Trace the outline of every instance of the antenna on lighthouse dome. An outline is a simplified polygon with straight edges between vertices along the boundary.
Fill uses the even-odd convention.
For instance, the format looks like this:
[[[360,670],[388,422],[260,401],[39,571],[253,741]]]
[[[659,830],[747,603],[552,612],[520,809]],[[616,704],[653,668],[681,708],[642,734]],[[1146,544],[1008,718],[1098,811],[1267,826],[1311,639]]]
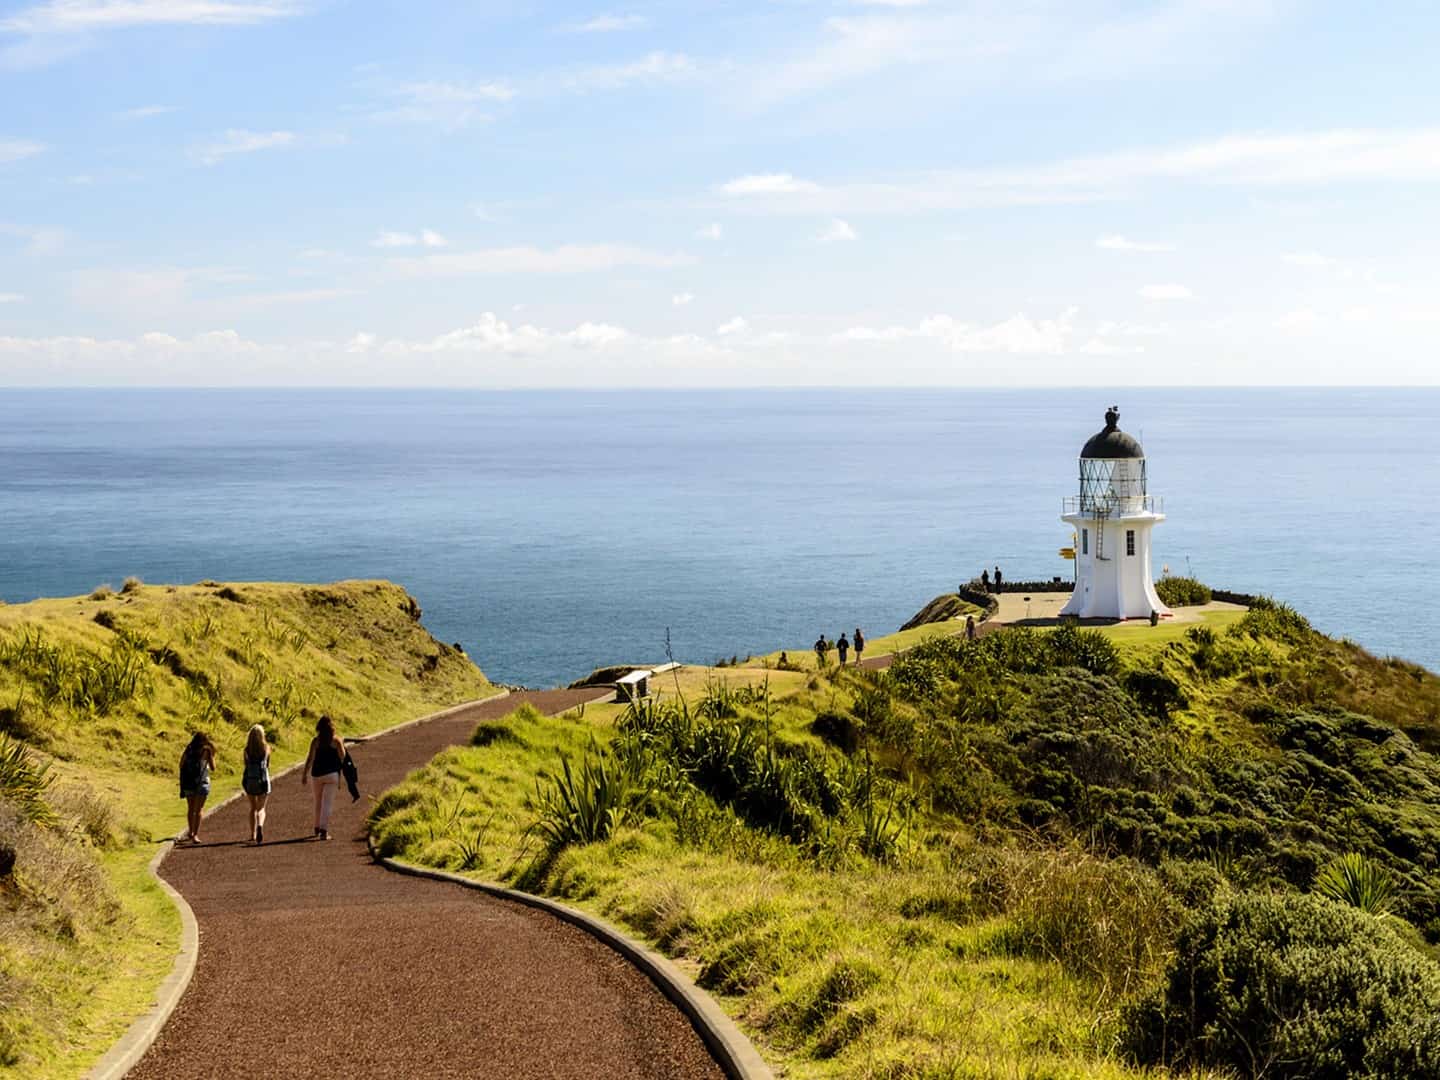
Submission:
[[[1119,409],[1118,405],[1113,405],[1105,412],[1106,430],[1114,430],[1118,428],[1119,413]]]

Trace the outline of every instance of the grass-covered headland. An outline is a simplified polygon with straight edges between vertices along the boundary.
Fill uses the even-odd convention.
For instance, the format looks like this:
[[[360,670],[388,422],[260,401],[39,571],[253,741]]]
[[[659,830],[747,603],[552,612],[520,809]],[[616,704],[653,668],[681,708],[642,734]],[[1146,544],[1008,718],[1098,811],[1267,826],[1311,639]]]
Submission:
[[[263,723],[274,747],[277,771],[303,755],[319,713],[330,713],[345,735],[363,734],[491,691],[484,677],[460,651],[437,642],[419,625],[420,608],[403,589],[385,582],[347,582],[324,586],[207,583],[183,587],[147,586],[131,579],[118,594],[104,587],[88,597],[0,606],[0,1074],[33,1077],[80,1076],[148,1005],[178,946],[179,917],[144,869],[161,841],[184,827],[184,806],[176,790],[177,757],[192,731],[206,731],[219,748],[211,805],[238,790],[244,736],[253,723]]]
[[[1440,1077],[1440,678],[1319,634],[1287,606],[1263,601],[1186,627],[998,631],[973,642],[937,636],[902,656],[887,673],[718,671],[631,708],[594,707],[549,720],[526,708],[477,729],[470,746],[446,752],[382,799],[371,818],[382,853],[513,883],[596,910],[676,956],[740,1019],[770,1059],[794,1077],[1047,1077],[1163,1074],[1260,1077]]]

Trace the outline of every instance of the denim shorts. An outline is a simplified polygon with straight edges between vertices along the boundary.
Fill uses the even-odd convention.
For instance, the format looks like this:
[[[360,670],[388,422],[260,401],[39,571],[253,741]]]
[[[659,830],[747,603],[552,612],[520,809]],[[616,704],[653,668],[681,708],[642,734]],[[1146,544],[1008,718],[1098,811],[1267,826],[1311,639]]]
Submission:
[[[210,784],[204,784],[195,789],[181,789],[181,798],[198,797],[207,797],[210,793]]]

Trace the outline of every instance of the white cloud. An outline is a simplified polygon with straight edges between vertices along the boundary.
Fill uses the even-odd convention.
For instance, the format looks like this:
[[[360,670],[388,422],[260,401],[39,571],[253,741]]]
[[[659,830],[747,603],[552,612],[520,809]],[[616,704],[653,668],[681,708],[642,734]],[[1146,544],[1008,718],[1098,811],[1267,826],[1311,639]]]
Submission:
[[[747,320],[740,316],[736,316],[717,327],[715,332],[717,336],[723,337],[744,334],[750,329]]]
[[[833,336],[834,342],[894,342],[930,338],[953,352],[1055,355],[1065,353],[1078,309],[1065,309],[1058,318],[1036,320],[1022,313],[987,327],[961,321],[947,315],[932,316],[913,326],[852,327]]]
[[[602,272],[622,268],[664,269],[694,264],[695,258],[681,253],[668,253],[622,245],[564,245],[550,249],[522,246],[420,256],[392,258],[388,263],[397,274],[407,277],[431,277],[518,273],[575,273]]]
[[[727,195],[739,196],[811,193],[820,191],[819,186],[809,181],[801,180],[789,173],[770,173],[768,174],[750,174],[733,179],[721,185],[721,191]]]
[[[1169,252],[1175,250],[1173,245],[1163,243],[1132,240],[1119,234],[1108,234],[1097,238],[1096,245],[1098,249],[1135,253],[1150,253]]]
[[[12,292],[0,292],[0,304],[17,304],[22,302],[26,299],[23,294]]]
[[[823,243],[854,241],[858,235],[852,226],[842,219],[834,218],[817,237],[817,240]]]
[[[1145,285],[1138,290],[1138,294],[1141,298],[1149,300],[1189,300],[1194,298],[1194,294],[1191,289],[1183,285],[1171,283]]]
[[[1282,255],[1282,260],[1289,264],[1306,268],[1321,269],[1339,266],[1339,260],[1313,252],[1297,252]]]
[[[771,212],[808,213],[921,213],[939,210],[1082,203],[1129,198],[1154,185],[1195,185],[1272,188],[1342,184],[1440,181],[1440,128],[1404,130],[1355,129],[1293,134],[1234,135],[1174,146],[1146,148],[1068,159],[1026,167],[937,171],[873,181],[826,184],[798,180],[786,173],[740,177],[721,186],[723,194],[748,196],[745,205]]]
[[[1133,345],[1124,345],[1108,342],[1098,337],[1092,337],[1079,347],[1077,351],[1085,355],[1132,355],[1144,352],[1143,346]]]
[[[722,239],[723,235],[723,228],[721,224],[717,222],[713,222],[697,230],[696,235],[699,238],[715,241]]]
[[[157,104],[152,104],[123,110],[119,116],[130,119],[144,119],[176,112],[177,106]]]
[[[58,254],[65,248],[66,234],[64,230],[52,227],[26,225],[0,222],[0,236],[8,236],[17,237],[25,242],[24,254],[35,256],[49,256]]]
[[[683,292],[672,295],[671,304],[676,307],[686,306],[692,302],[695,298],[694,294],[689,292]]]
[[[448,240],[439,233],[427,228],[421,230],[417,233],[398,231],[382,230],[371,243],[374,247],[388,249],[413,247],[442,248],[448,246]]]
[[[0,31],[30,34],[74,33],[166,24],[235,25],[252,24],[295,16],[301,13],[301,5],[283,0],[52,0],[26,9],[0,21]]]
[[[649,21],[645,16],[632,14],[602,14],[583,21],[566,24],[562,29],[572,33],[605,33],[637,29],[647,26]]]
[[[582,68],[559,75],[556,80],[561,88],[572,91],[610,90],[622,88],[636,83],[651,84],[667,83],[696,78],[701,72],[693,59],[684,53],[654,51],[637,60],[618,64],[600,65]]]
[[[41,153],[47,148],[42,144],[28,140],[6,138],[0,137],[0,165],[21,160]]]
[[[294,146],[298,140],[294,132],[286,131],[254,132],[242,129],[229,129],[211,142],[195,149],[192,154],[204,165],[213,166],[230,156],[260,151]]]
[[[385,87],[381,92],[395,104],[371,112],[371,117],[376,120],[433,126],[448,130],[457,130],[477,122],[485,122],[491,119],[495,107],[510,102],[518,93],[511,85],[502,81],[461,80],[457,81],[427,80],[402,83]]]

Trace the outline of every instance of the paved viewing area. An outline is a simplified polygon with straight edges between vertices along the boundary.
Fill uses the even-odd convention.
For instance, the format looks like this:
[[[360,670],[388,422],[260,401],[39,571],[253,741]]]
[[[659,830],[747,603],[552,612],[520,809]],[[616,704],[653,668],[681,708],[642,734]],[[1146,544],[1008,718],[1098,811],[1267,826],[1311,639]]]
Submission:
[[[689,1022],[637,968],[598,940],[550,915],[449,884],[399,875],[372,863],[365,844],[364,818],[374,798],[448,746],[467,741],[477,722],[503,715],[526,701],[551,714],[603,695],[583,690],[517,693],[370,740],[354,749],[365,797],[355,803],[340,793],[327,842],[312,839],[313,799],[296,771],[276,778],[262,847],[249,843],[246,802],[235,801],[206,818],[202,846],[179,845],[162,863],[160,873],[186,897],[200,925],[200,952],[193,980],[154,1045],[129,1075],[135,1078],[300,1075],[421,1077],[632,1078],[636,1080],[724,1076]]]
[[[1058,621],[1059,612],[1071,598],[1070,592],[1004,592],[998,595],[999,609],[990,621],[1005,624],[1032,624]],[[1166,621],[1172,623],[1201,622],[1206,612],[1227,611],[1242,612],[1247,609],[1242,605],[1217,601],[1208,604],[1176,608]]]

